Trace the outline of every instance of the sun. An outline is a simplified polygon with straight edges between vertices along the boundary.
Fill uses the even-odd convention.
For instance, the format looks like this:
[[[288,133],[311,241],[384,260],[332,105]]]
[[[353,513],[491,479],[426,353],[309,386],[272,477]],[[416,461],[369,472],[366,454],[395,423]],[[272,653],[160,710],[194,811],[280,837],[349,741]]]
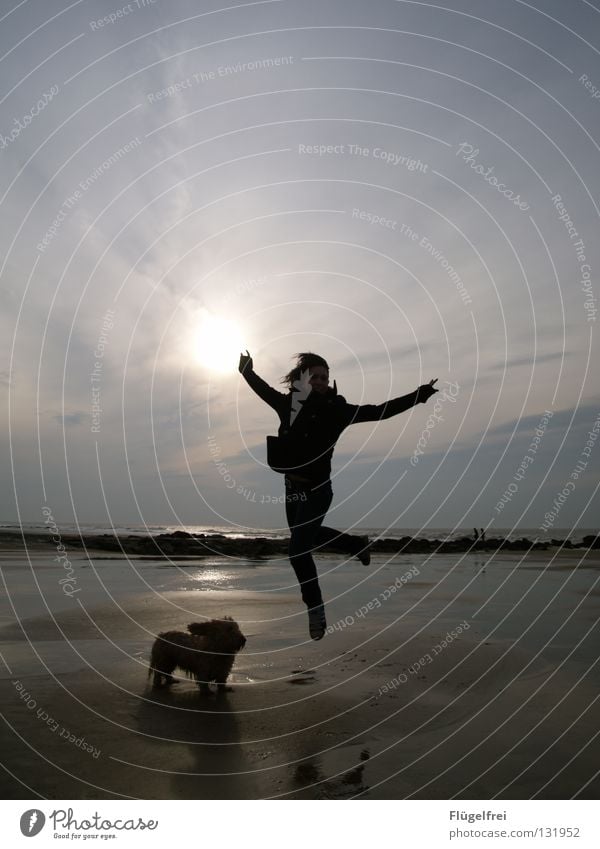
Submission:
[[[232,372],[237,369],[239,354],[243,347],[243,337],[240,327],[235,321],[205,312],[200,319],[200,325],[196,333],[195,344],[195,352],[197,361],[207,369],[222,373]]]

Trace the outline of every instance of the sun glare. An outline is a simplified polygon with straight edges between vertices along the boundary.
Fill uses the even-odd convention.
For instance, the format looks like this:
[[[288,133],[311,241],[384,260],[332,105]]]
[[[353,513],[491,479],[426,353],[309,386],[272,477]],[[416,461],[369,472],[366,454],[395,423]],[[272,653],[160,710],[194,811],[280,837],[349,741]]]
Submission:
[[[234,321],[207,313],[202,317],[196,340],[196,356],[199,363],[209,370],[223,373],[232,372],[237,369],[240,351],[243,347],[242,333],[239,327]]]

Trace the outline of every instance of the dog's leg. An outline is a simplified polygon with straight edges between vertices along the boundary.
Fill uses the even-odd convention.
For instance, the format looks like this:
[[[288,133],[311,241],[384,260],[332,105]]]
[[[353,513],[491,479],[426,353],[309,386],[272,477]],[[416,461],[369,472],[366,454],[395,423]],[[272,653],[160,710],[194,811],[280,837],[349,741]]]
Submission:
[[[159,689],[157,688],[167,687],[176,682],[171,673],[172,670],[159,669],[155,669],[154,674],[153,687]]]
[[[201,695],[207,695],[211,693],[210,688],[208,682],[202,681],[198,681],[198,685],[200,690]]]
[[[234,658],[232,655],[230,658],[224,659],[218,674],[215,680],[218,686],[218,693],[232,692],[234,688],[226,684],[234,662]]]

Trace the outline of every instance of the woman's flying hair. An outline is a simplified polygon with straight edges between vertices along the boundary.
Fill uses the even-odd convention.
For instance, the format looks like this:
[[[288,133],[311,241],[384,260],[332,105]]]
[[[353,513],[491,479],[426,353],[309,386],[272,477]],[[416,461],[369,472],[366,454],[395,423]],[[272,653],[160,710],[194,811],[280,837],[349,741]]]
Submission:
[[[324,358],[312,352],[304,352],[293,355],[296,360],[296,366],[282,378],[281,382],[287,385],[290,390],[295,381],[299,379],[302,372],[313,367],[318,366],[325,367],[329,372],[329,366]]]

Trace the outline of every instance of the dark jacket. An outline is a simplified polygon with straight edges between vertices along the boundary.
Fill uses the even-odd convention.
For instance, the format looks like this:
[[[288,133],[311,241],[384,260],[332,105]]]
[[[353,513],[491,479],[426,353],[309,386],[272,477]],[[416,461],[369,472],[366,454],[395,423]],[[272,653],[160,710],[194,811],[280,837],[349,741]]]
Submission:
[[[331,473],[331,459],[337,440],[345,428],[352,424],[387,419],[411,408],[420,402],[419,390],[404,396],[393,399],[378,405],[351,405],[331,387],[323,396],[314,390],[310,393],[290,427],[290,417],[293,392],[283,393],[271,387],[253,371],[246,368],[243,373],[244,378],[257,395],[277,412],[280,420],[278,435],[289,441],[297,469],[295,473],[316,485],[329,480]]]

